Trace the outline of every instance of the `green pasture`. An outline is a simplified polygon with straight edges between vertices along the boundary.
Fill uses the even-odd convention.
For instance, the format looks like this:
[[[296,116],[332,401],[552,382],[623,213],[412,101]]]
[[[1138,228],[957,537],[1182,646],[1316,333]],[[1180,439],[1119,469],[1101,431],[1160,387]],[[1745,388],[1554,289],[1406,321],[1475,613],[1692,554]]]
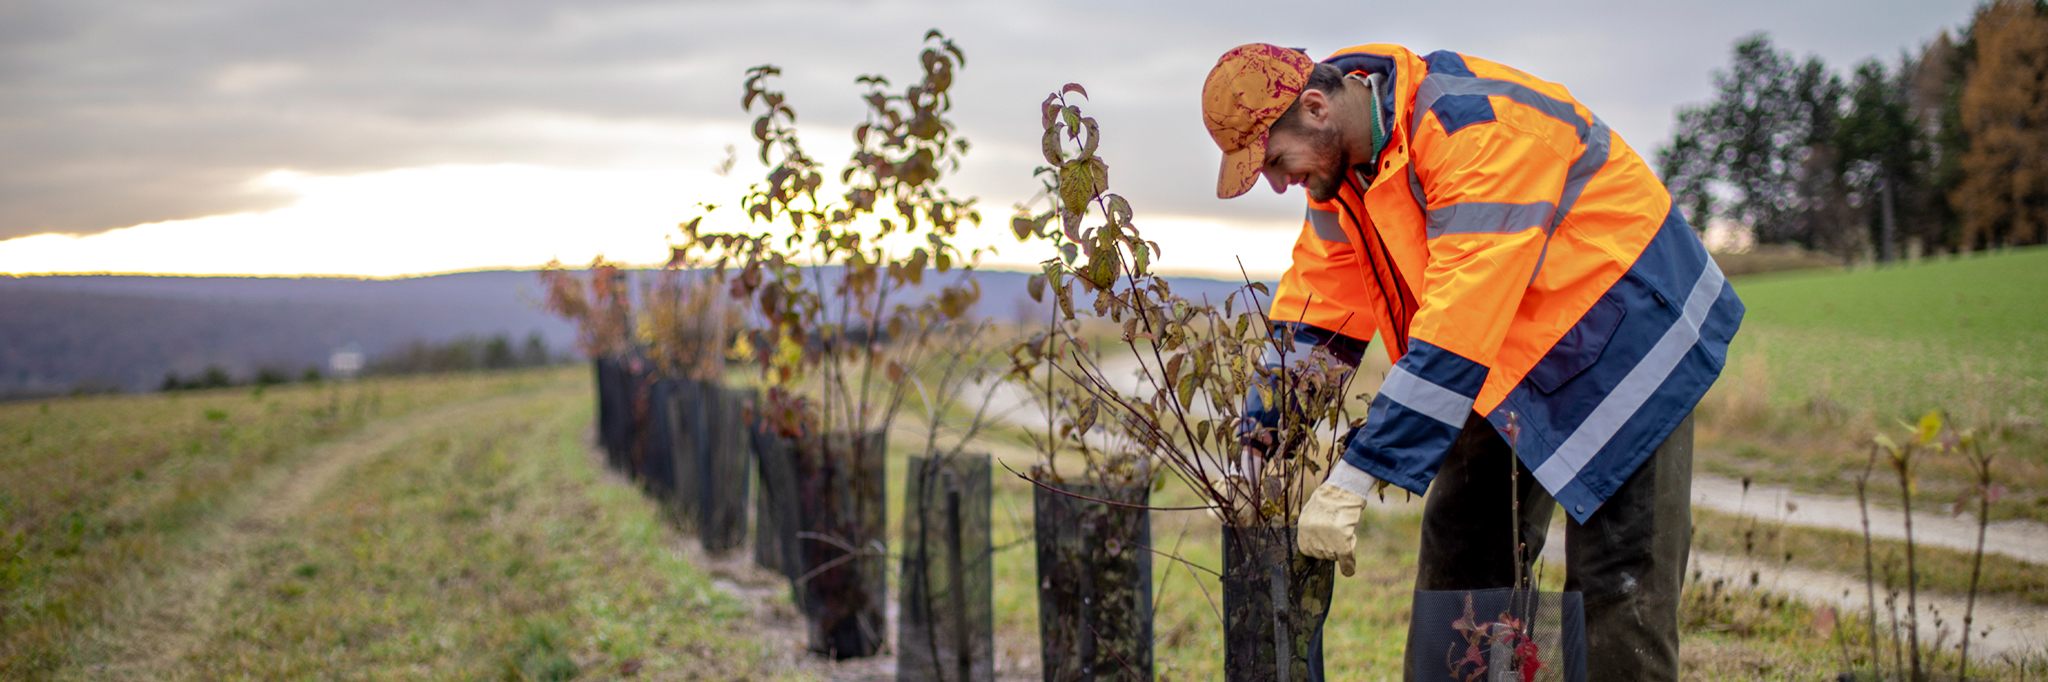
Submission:
[[[1983,434],[1995,459],[1994,478],[2009,491],[1993,508],[1991,517],[2048,520],[2048,297],[2048,249],[2033,248],[1995,254],[1932,259],[1918,264],[1852,271],[1817,270],[1738,277],[1732,280],[1748,311],[1719,383],[1701,404],[1701,444],[1696,466],[1701,472],[1787,484],[1810,491],[1853,496],[1855,479],[1870,465],[1869,439],[1935,409],[1949,413],[1953,424]],[[1972,473],[1962,456],[1938,452],[1918,459],[1915,494],[1930,509],[1947,507],[1970,483]]]
[[[512,391],[534,382],[530,373],[484,377],[385,380],[139,395],[86,397],[0,404],[0,678],[33,680],[67,663],[82,629],[111,617],[120,607],[120,587],[186,553],[210,521],[233,506],[241,491],[264,474],[302,461],[312,446],[350,435],[369,425],[463,399]]]
[[[201,679],[337,679],[590,680],[642,676],[652,679],[776,679],[745,604],[712,588],[706,571],[683,560],[665,516],[635,490],[604,474],[583,441],[592,413],[587,387],[566,381],[496,413],[476,415],[419,435],[352,471],[273,541],[261,546],[235,582],[211,636],[187,658]]]
[[[1937,408],[1982,422],[2048,419],[2048,249],[2034,248],[1995,254],[1934,260],[1913,265],[1854,271],[1805,271],[1735,278],[1734,286],[1749,311],[1730,353],[1730,378],[1760,383],[1774,406],[1803,408],[1822,400],[1887,417],[1910,417]]]
[[[249,389],[58,399],[0,405],[0,680],[459,679],[559,680],[615,678],[630,670],[656,678],[773,679],[746,613],[672,550],[681,541],[646,497],[602,472],[585,443],[593,410],[587,366]],[[340,456],[353,462],[304,500],[291,494],[322,462]]]

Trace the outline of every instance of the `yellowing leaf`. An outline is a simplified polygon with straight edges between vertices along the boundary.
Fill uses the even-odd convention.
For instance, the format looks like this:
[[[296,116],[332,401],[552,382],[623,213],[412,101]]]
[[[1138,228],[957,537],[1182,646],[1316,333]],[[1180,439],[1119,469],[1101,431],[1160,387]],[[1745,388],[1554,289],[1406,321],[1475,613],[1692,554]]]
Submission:
[[[1049,164],[1060,165],[1065,162],[1065,156],[1060,147],[1059,136],[1062,125],[1056,123],[1046,129],[1042,139],[1042,154]]]
[[[1929,411],[1920,419],[1916,429],[1915,440],[1918,444],[1930,444],[1940,431],[1942,426],[1942,420],[1938,411]]]

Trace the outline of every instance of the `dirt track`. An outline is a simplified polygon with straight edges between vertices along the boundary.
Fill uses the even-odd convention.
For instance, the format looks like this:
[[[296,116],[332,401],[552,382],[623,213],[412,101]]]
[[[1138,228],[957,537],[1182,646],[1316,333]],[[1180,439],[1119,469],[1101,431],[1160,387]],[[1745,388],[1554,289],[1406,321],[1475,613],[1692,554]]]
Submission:
[[[107,620],[108,626],[86,634],[72,666],[60,674],[58,680],[191,680],[183,658],[211,635],[218,607],[253,550],[274,538],[286,521],[307,507],[352,467],[395,448],[417,433],[449,423],[491,414],[533,395],[518,393],[454,404],[371,425],[342,439],[315,447],[294,465],[276,467],[259,475],[234,502],[194,534],[199,540],[177,560],[116,588],[130,596],[120,615]]]
[[[1752,515],[1771,521],[1783,520],[1788,525],[1838,530],[1861,534],[1862,518],[1856,499],[1794,492],[1783,486],[1752,485],[1745,494],[1739,481],[1716,476],[1697,475],[1692,486],[1694,506],[1734,514]],[[2048,564],[2048,526],[2034,521],[2016,520],[1991,523],[1986,532],[1986,551],[2037,564]],[[1929,510],[1918,510],[1913,517],[1915,543],[1967,552],[1974,551],[1978,529],[1974,515],[1967,513],[1957,516]],[[1871,535],[1879,539],[1905,540],[1904,516],[1899,509],[1871,505]]]

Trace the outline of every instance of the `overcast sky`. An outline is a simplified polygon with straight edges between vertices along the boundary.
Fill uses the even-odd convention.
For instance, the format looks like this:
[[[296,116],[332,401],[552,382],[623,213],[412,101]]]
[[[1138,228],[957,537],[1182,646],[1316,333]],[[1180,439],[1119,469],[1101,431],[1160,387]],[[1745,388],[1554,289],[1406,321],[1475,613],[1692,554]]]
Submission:
[[[854,77],[873,72],[911,80],[925,29],[943,28],[969,56],[956,84],[957,120],[975,147],[954,189],[981,198],[991,233],[1035,187],[1038,101],[1064,82],[1081,81],[1095,98],[1083,107],[1101,121],[1113,182],[1180,270],[1223,270],[1240,256],[1260,271],[1283,267],[1303,198],[1260,191],[1227,203],[1212,196],[1218,155],[1198,120],[1198,88],[1218,53],[1254,40],[1307,48],[1318,56],[1355,43],[1398,42],[1422,52],[1445,48],[1503,62],[1568,87],[1646,157],[1665,139],[1674,107],[1708,97],[1711,75],[1742,35],[1767,30],[1781,46],[1843,68],[1871,56],[1886,60],[1968,20],[1969,0],[1872,1],[1299,3],[1139,2],[708,2],[381,0],[312,3],[305,0],[8,0],[0,5],[0,252],[0,272],[98,271],[391,274],[585,260],[600,251],[631,260],[660,258],[663,235],[699,201],[730,203],[756,167],[739,98],[745,68],[777,63],[813,153],[836,169],[861,109]],[[732,144],[744,160],[726,179],[710,174]],[[1010,249],[1001,263],[1036,258]]]

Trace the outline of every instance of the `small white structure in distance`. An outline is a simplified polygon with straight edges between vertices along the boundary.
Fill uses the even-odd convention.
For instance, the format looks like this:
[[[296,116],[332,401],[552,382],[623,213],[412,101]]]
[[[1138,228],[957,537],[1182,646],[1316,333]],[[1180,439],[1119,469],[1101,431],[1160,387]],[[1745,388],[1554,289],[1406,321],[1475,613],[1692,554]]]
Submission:
[[[352,379],[362,370],[365,364],[365,357],[359,348],[352,344],[335,351],[329,358],[329,368],[332,375],[338,379]]]

